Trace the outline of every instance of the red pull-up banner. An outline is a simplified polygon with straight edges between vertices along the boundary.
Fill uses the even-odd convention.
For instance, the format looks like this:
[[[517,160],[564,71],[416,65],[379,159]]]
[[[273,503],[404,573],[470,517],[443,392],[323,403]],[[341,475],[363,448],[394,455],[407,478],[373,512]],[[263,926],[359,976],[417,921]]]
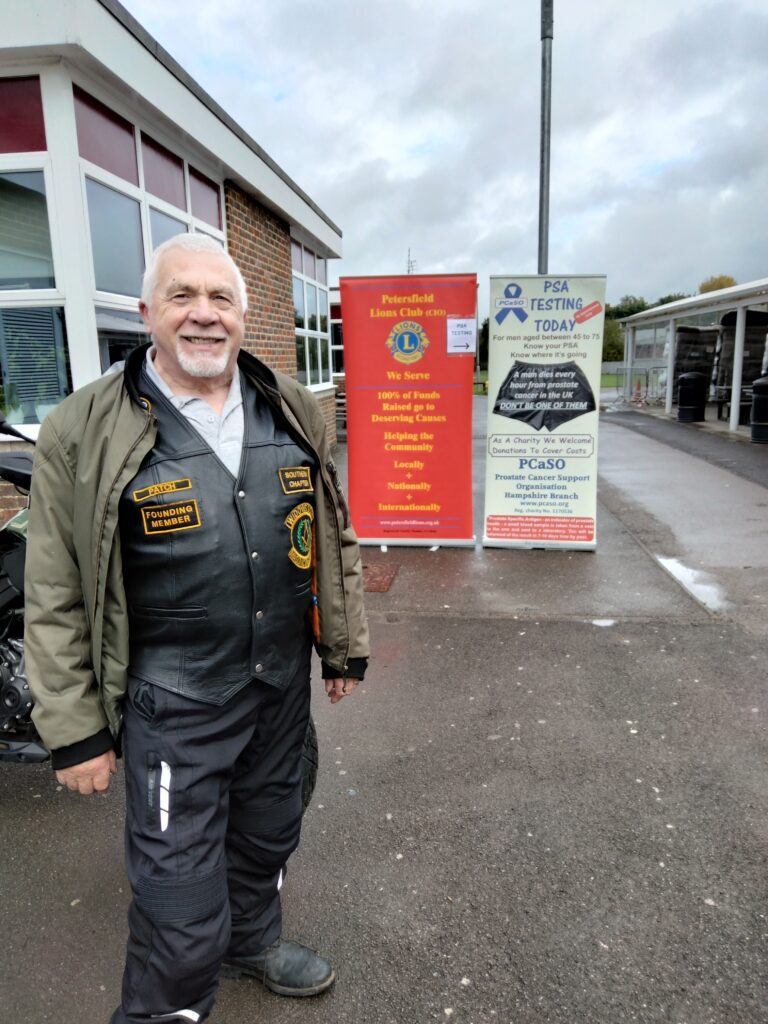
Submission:
[[[348,492],[353,523],[362,544],[463,545],[474,544],[472,517],[472,388],[476,341],[476,274],[455,275],[418,275],[340,279],[346,387],[349,476]]]

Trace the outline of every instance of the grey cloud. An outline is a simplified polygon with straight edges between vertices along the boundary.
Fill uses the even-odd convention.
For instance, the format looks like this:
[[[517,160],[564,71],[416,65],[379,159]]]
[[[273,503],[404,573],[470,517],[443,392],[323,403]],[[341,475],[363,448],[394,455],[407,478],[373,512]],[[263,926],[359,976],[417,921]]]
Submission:
[[[409,245],[421,271],[477,270],[484,289],[490,273],[534,273],[537,241],[540,51],[538,5],[476,0],[472,7],[446,0],[439,6],[414,0],[297,0],[282,2],[223,0],[214,8],[175,0],[124,0],[131,11],[344,229],[344,260],[330,272],[377,274],[403,271]],[[762,237],[768,170],[762,127],[768,91],[768,14],[761,0],[701,4],[694,0],[646,0],[640,5],[591,0],[572,5],[560,0],[555,11],[550,267],[569,272],[606,271],[612,298],[632,291],[651,299],[672,290],[691,290],[708,274],[727,271],[741,280],[767,275]]]

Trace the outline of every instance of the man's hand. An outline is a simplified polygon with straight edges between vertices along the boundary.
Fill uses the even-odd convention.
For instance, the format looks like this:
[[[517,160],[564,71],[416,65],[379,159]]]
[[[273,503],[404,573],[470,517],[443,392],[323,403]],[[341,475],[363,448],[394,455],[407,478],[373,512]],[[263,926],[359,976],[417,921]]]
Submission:
[[[111,776],[117,773],[116,755],[114,751],[110,751],[77,765],[55,771],[57,781],[72,791],[85,795],[106,791],[109,785]]]
[[[346,678],[324,679],[325,691],[333,705],[348,695],[357,687],[359,680],[355,678],[347,677]]]

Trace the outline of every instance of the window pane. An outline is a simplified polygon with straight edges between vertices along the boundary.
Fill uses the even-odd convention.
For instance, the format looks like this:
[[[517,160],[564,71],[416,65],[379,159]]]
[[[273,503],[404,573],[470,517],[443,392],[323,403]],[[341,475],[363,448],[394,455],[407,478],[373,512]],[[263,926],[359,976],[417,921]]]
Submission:
[[[86,184],[96,285],[98,290],[139,297],[144,264],[139,203],[128,197],[91,179],[86,179]]]
[[[307,341],[309,365],[308,370],[309,384],[320,384],[320,378],[318,340],[316,337],[308,337]]]
[[[341,320],[342,316],[341,311],[341,305],[338,303],[332,303],[330,309],[330,315],[332,320]]]
[[[311,330],[317,330],[317,286],[306,284],[307,306],[307,327]]]
[[[82,157],[134,184],[138,185],[138,175],[133,125],[78,87],[74,86],[75,111],[79,151]]]
[[[72,390],[65,333],[63,310],[48,308],[5,309],[0,309],[0,408],[10,423],[37,423]]]
[[[328,333],[328,293],[322,289],[318,289],[319,295],[319,330],[324,333]]]
[[[181,221],[151,207],[150,210],[151,245],[154,251],[159,245],[178,234],[187,233],[188,227],[186,223]]]
[[[327,384],[331,379],[329,351],[329,340],[326,338],[318,338],[318,343],[320,366],[320,381]]]
[[[304,251],[304,274],[312,279],[316,279],[315,258],[314,253],[306,249]]]
[[[307,374],[307,364],[305,344],[305,339],[302,337],[296,337],[296,344],[297,372],[297,380],[305,385],[308,383]]]
[[[344,373],[344,356],[343,349],[334,347],[331,354],[332,356],[333,374],[340,374]]]
[[[300,273],[303,273],[302,258],[302,250],[300,245],[291,239],[291,257],[292,269]]]
[[[0,173],[0,289],[51,288],[55,285],[43,172]]]
[[[220,195],[219,187],[212,181],[190,166],[189,173],[191,208],[192,214],[196,217],[217,228],[221,228]]]
[[[0,153],[45,151],[46,143],[40,86],[38,77],[0,79]]]
[[[223,250],[225,250],[225,245],[222,239],[199,229],[200,228],[195,228],[192,233],[197,234],[204,235],[209,238],[216,242],[219,247]]]
[[[324,258],[317,256],[317,281],[323,284],[327,284],[326,265],[326,261]]]
[[[305,326],[304,290],[302,281],[293,276],[293,297],[295,326],[302,328]]]
[[[185,190],[183,161],[146,135],[142,135],[142,155],[145,189],[154,195],[165,200],[185,212],[187,208]]]
[[[141,316],[137,313],[113,310],[96,307],[96,317],[101,366],[104,373],[112,365],[125,359],[127,355],[134,347],[150,340]]]

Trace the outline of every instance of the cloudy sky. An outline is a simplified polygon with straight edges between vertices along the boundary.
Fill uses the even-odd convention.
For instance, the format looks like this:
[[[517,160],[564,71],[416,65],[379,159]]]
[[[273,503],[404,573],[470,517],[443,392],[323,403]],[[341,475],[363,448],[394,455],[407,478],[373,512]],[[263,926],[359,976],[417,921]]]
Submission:
[[[477,272],[481,284],[479,316],[486,316],[488,276],[537,272],[541,40],[540,0],[122,0],[130,12],[265,149],[344,231],[344,256],[331,276],[405,273],[409,248],[418,272]],[[669,292],[694,292],[703,278],[726,272],[741,282],[768,276],[768,145],[764,120],[768,101],[768,2],[762,0],[554,0],[550,273],[607,273],[609,302],[631,293],[652,301]]]

